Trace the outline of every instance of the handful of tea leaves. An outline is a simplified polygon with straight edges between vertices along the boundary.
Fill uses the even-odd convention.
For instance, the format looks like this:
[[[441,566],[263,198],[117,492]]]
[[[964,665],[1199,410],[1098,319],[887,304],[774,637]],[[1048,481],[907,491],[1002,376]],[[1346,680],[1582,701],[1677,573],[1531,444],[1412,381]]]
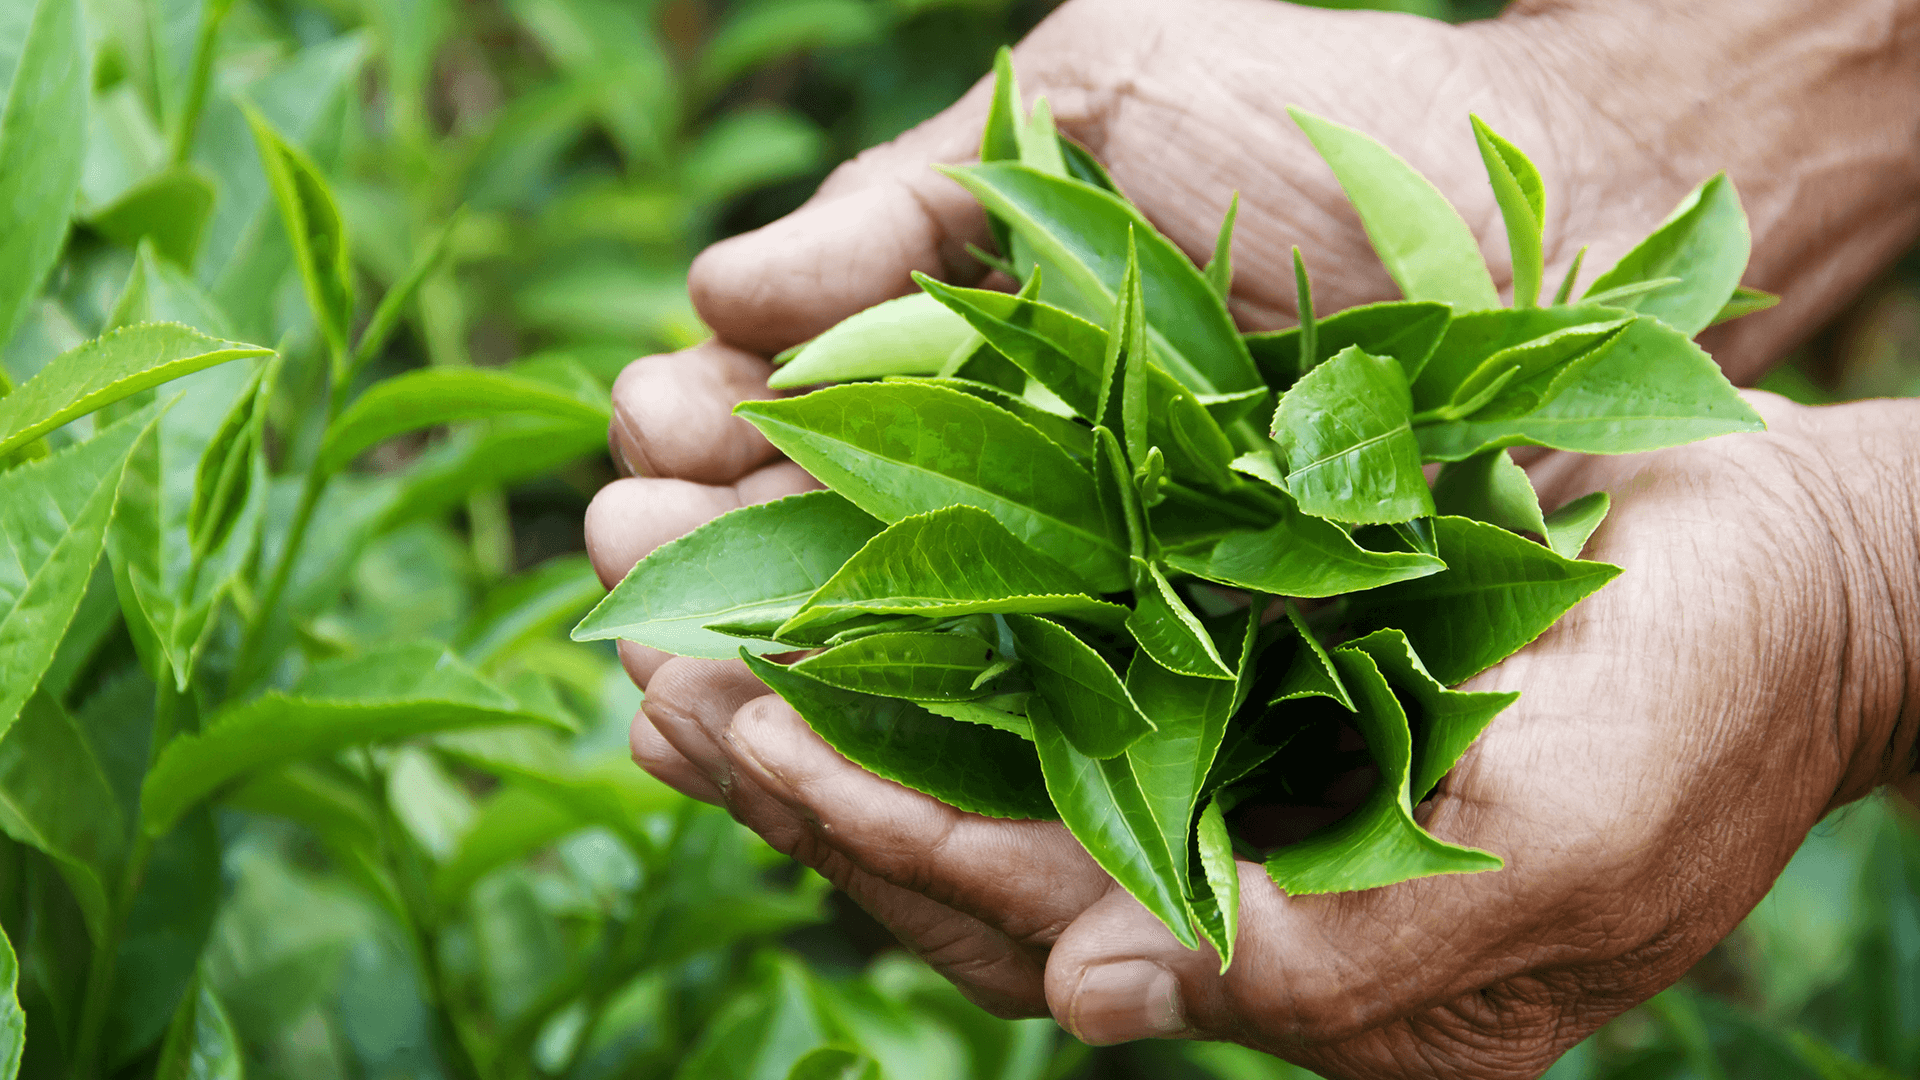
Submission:
[[[736,409],[830,489],[735,510],[652,552],[575,630],[576,639],[621,637],[688,657],[742,657],[838,751],[867,769],[968,811],[1005,818],[1060,818],[1099,863],[1191,948],[1206,940],[1229,963],[1237,920],[1236,845],[1291,894],[1359,890],[1434,874],[1498,869],[1498,855],[1440,841],[1411,812],[1513,695],[1447,689],[1518,650],[1620,571],[1576,556],[1608,508],[1604,493],[1547,514],[1505,447],[1528,444],[1589,453],[1639,452],[1763,426],[1691,336],[1768,299],[1737,287],[1750,249],[1744,214],[1724,175],[1705,182],[1649,238],[1573,300],[1574,271],[1541,305],[1543,188],[1533,164],[1476,118],[1472,125],[1511,240],[1515,303],[1504,308],[1468,227],[1437,191],[1400,158],[1360,132],[1299,111],[1293,114],[1337,175],[1405,299],[1318,316],[1297,250],[1300,327],[1242,336],[1226,311],[1232,207],[1211,263],[1200,269],[1146,221],[1084,150],[1056,134],[1044,98],[1026,115],[1004,54],[979,164],[946,171],[984,204],[1017,296],[917,279],[923,291],[855,315],[789,356],[769,385],[844,384]],[[1274,851],[1253,850],[1226,822],[1235,803],[1265,793],[1310,791],[1354,765],[1340,732],[1357,732],[1379,776],[1370,796],[1338,822]],[[1329,598],[1310,626],[1292,600]],[[1421,472],[1426,462],[1447,463],[1431,488]],[[761,656],[811,650],[787,667]]]

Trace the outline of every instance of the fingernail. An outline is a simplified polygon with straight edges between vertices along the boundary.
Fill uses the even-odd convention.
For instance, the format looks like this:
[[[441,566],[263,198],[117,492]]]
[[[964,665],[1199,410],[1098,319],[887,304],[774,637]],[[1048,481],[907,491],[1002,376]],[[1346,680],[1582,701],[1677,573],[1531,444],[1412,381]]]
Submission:
[[[1127,960],[1098,965],[1084,972],[1069,1005],[1066,1027],[1080,1040],[1091,1045],[1104,1045],[1145,1038],[1166,1038],[1187,1030],[1178,981],[1172,973],[1157,963],[1144,960]]]

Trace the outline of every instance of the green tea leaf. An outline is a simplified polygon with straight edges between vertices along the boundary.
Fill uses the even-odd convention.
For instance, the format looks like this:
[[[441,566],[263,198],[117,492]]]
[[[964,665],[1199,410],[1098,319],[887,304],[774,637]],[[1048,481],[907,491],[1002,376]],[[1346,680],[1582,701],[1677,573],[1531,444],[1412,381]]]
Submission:
[[[1239,205],[1239,195],[1236,190],[1232,196],[1218,232],[1212,257],[1202,273],[1224,303],[1229,297],[1232,276],[1231,241]]]
[[[117,423],[93,438],[48,457],[0,473],[0,639],[0,734],[10,726],[52,661],[60,641],[78,609],[101,551],[123,469],[135,441],[150,428],[155,413],[150,409]]]
[[[1018,130],[1020,149],[1019,160],[1024,165],[1050,175],[1065,177],[1069,175],[1049,103],[1044,96],[1036,99],[1026,124]]]
[[[825,1046],[811,1051],[794,1063],[784,1080],[883,1080],[880,1063],[864,1053],[847,1047]]]
[[[0,994],[0,1077],[11,1078],[17,1076],[24,1052],[26,1017],[18,999],[19,963],[12,945],[4,931],[0,929],[0,986],[4,986],[4,992]]]
[[[1288,602],[1286,610],[1296,644],[1293,657],[1269,704],[1312,697],[1324,697],[1334,701],[1350,711],[1356,710],[1356,706],[1327,650],[1303,619],[1293,604]]]
[[[1518,148],[1494,132],[1477,116],[1471,116],[1471,122],[1476,140],[1508,234],[1513,271],[1514,307],[1531,308],[1537,305],[1544,272],[1542,233],[1544,218],[1544,188],[1537,169]]]
[[[486,369],[441,367],[418,370],[380,382],[360,396],[330,426],[320,452],[322,469],[335,472],[372,446],[392,436],[425,427],[515,413],[543,416],[583,424],[607,424],[609,413],[605,402],[591,402],[557,389],[547,382]]]
[[[1197,856],[1202,872],[1194,881],[1191,905],[1201,929],[1220,957],[1220,970],[1223,974],[1231,964],[1238,928],[1239,878],[1230,836],[1217,798],[1209,799],[1195,827]]]
[[[1015,735],[1029,742],[1033,741],[1032,724],[1023,713],[1010,712],[994,706],[1001,704],[1024,709],[1031,695],[1003,695],[977,701],[956,701],[948,702],[932,701],[916,702],[933,714],[951,719],[984,725]]]
[[[566,623],[582,616],[607,594],[584,553],[554,557],[532,569],[492,588],[455,640],[456,647],[467,662],[482,665],[533,639],[546,636]]]
[[[1544,535],[1548,544],[1555,552],[1568,559],[1577,559],[1592,534],[1604,520],[1610,505],[1610,498],[1606,492],[1595,492],[1574,500],[1546,517]]]
[[[80,180],[87,139],[90,82],[87,43],[79,0],[36,0],[19,46],[0,119],[0,341],[10,340],[24,306],[35,296],[62,249]]]
[[[828,47],[861,45],[878,37],[884,30],[882,10],[854,0],[792,0],[788,3],[742,7],[712,35],[701,58],[700,77],[704,85],[714,88],[784,56]]]
[[[130,248],[149,238],[159,254],[184,267],[191,267],[212,211],[216,193],[212,183],[200,170],[185,166],[167,169],[135,185],[105,207],[93,213],[88,223],[107,238]]]
[[[1410,424],[1412,402],[1401,365],[1391,358],[1372,356],[1353,346],[1298,380],[1282,397],[1273,421],[1273,436],[1288,465],[1287,487],[1304,513],[1339,521],[1371,523],[1400,522],[1433,514],[1433,501],[1420,467],[1420,448]]]
[[[1409,711],[1412,747],[1408,794],[1412,803],[1423,801],[1496,715],[1520,698],[1518,691],[1469,693],[1449,690],[1431,676],[1404,633],[1387,628],[1343,644],[1342,648],[1366,652]]]
[[[190,542],[196,550],[213,551],[227,540],[254,490],[255,458],[263,453],[266,420],[283,357],[275,356],[264,365],[259,365],[238,394],[201,455],[195,472],[187,525]]]
[[[1014,416],[979,399],[942,387],[903,382],[827,388],[796,399],[744,402],[735,408],[793,460],[865,511],[888,522],[958,504],[984,508],[1024,542],[1064,564],[1103,592],[1126,587],[1124,555],[1106,529],[1090,476],[1061,449]]]
[[[1037,252],[1049,282],[1070,288],[1079,299],[1078,312],[1101,325],[1110,320],[1125,270],[1125,237],[1130,228],[1136,231],[1149,334],[1156,356],[1167,370],[1196,393],[1220,393],[1251,389],[1261,383],[1221,299],[1183,253],[1157,232],[1125,200],[1087,184],[1007,163],[989,163],[943,170],[972,192],[990,212],[1001,216]]]
[[[1574,561],[1500,528],[1461,517],[1443,516],[1435,519],[1440,550],[1446,553],[1447,570],[1425,579],[1397,583],[1349,598],[1355,615],[1362,626],[1391,626],[1403,630],[1436,679],[1452,686],[1489,667],[1531,642],[1576,604],[1619,574],[1620,568],[1603,563]]]
[[[1533,414],[1511,419],[1425,425],[1416,432],[1427,460],[1457,460],[1495,446],[1538,445],[1584,453],[1630,453],[1680,445],[1728,433],[1765,430],[1763,421],[1728,382],[1710,357],[1677,331],[1654,319],[1640,318],[1631,323],[1608,352]]]
[[[1553,305],[1557,306],[1566,304],[1570,301],[1573,288],[1576,282],[1584,261],[1584,257],[1588,250],[1588,246],[1582,246],[1576,253],[1552,301]]]
[[[1065,627],[1036,616],[1014,615],[1005,618],[1018,644],[1018,653],[1034,686],[1034,701],[1048,705],[1052,722],[1080,753],[1100,759],[1115,757],[1155,726],[1140,710],[1117,673],[1101,655]]]
[[[210,936],[223,891],[220,836],[210,809],[203,806],[186,815],[173,830],[157,838],[137,893],[127,914],[116,965],[120,972],[140,972],[139,979],[116,980],[105,1038],[106,1060],[123,1063],[146,1050],[161,1037],[194,976]]]
[[[226,795],[223,805],[251,813],[281,817],[303,825],[332,850],[345,854],[356,850],[377,857],[383,825],[378,809],[364,787],[311,765],[299,764],[256,776]]]
[[[948,616],[984,613],[1056,614],[1116,628],[1127,619],[1125,608],[1086,596],[1086,582],[1057,562],[1019,541],[988,513],[971,506],[956,506],[903,519],[876,535],[846,561],[781,628],[782,633],[854,613]]]
[[[934,715],[913,702],[843,691],[745,653],[741,654],[756,676],[788,702],[833,749],[868,770],[966,811],[999,818],[1050,819],[1058,816],[1048,801],[1033,746],[1015,735],[977,724],[959,723]]]
[[[111,331],[53,359],[33,378],[0,401],[0,454],[5,454],[73,420],[137,392],[229,360],[269,355],[271,350],[209,337],[177,323],[148,323]]]
[[[850,558],[883,529],[881,523],[833,492],[811,492],[730,511],[650,553],[572,630],[573,640],[584,641],[620,637],[679,655],[724,658],[737,654],[741,640],[704,629],[708,624],[791,617]],[[749,645],[752,652],[784,651],[777,645]]]
[[[1616,324],[1625,314],[1620,309],[1584,306],[1527,309],[1504,309],[1456,314],[1412,385],[1416,410],[1435,410],[1455,400],[1461,387],[1478,372],[1500,359],[1499,367],[1514,366],[1503,358],[1520,355],[1560,334]]]
[[[1751,314],[1769,309],[1781,302],[1781,296],[1741,285],[1708,325],[1716,325]]]
[[[1006,410],[1036,429],[1083,465],[1093,457],[1093,437],[1090,428],[1072,418],[1042,409],[1026,399],[997,386],[962,378],[927,378],[919,381],[969,394]],[[994,351],[983,346],[983,351]]]
[[[1414,821],[1409,793],[1412,741],[1406,714],[1372,656],[1364,650],[1342,647],[1332,654],[1358,705],[1355,721],[1381,773],[1375,787],[1362,804],[1338,822],[1267,856],[1267,873],[1291,896],[1374,888],[1436,874],[1477,872],[1502,868],[1502,860],[1491,853],[1441,842]]]
[[[1167,927],[1176,939],[1189,948],[1198,948],[1182,886],[1185,851],[1177,858],[1170,852],[1148,799],[1127,755],[1101,759],[1081,753],[1054,716],[1048,702],[1036,700],[1031,709],[1035,741],[1046,790],[1065,825],[1096,862]]]
[[[437,644],[408,644],[317,665],[288,692],[271,691],[257,699],[229,706],[206,721],[201,733],[181,735],[166,747],[147,776],[142,789],[142,825],[150,836],[165,833],[181,814],[228,785],[250,774],[358,745],[475,727],[555,723],[486,681]]]
[[[1524,470],[1514,462],[1505,449],[1494,449],[1448,465],[1442,469],[1432,489],[1437,510],[1440,514],[1471,518],[1515,532],[1529,532],[1545,537],[1548,530],[1535,492]]]
[[[1289,385],[1320,364],[1318,324],[1312,297],[1311,284],[1302,253],[1297,245],[1292,248],[1299,325],[1296,329],[1297,356],[1295,370],[1286,381]]]
[[[1100,408],[1104,358],[1111,348],[1111,338],[1104,330],[1068,312],[1032,299],[984,290],[959,289],[924,278],[916,278],[927,291],[967,319],[990,346],[1055,395],[1079,416],[1093,421]],[[1199,398],[1150,361],[1141,372],[1147,443],[1162,447],[1176,476],[1217,484],[1233,455],[1233,448],[1208,407]],[[1078,453],[1079,435],[1054,436],[1062,417],[1050,424],[1043,420],[1035,426]],[[1223,396],[1252,406],[1262,399],[1264,391],[1256,389]],[[1031,423],[1035,420],[1024,411],[1017,414]],[[1065,421],[1079,433],[1087,430]]]
[[[8,836],[51,857],[84,913],[89,934],[95,943],[108,941],[113,934],[111,888],[117,884],[127,829],[117,799],[86,736],[58,702],[42,692],[30,697],[0,746],[0,827]]]
[[[1437,300],[1463,312],[1499,307],[1498,295],[1471,230],[1444,196],[1398,155],[1364,133],[1289,106],[1289,112],[1330,166],[1356,209],[1378,255],[1408,300]]]
[[[1332,596],[1434,574],[1446,566],[1440,559],[1417,553],[1369,551],[1356,544],[1343,528],[1329,521],[1301,513],[1289,503],[1274,524],[1262,529],[1239,529],[1217,538],[1168,551],[1164,561],[1171,567],[1217,583],[1279,595],[1308,598]]]
[[[979,157],[982,161],[1018,160],[1020,152],[1020,134],[1024,126],[1019,88],[1010,49],[1003,45],[996,51],[993,63],[995,78],[993,93],[984,126]]]
[[[780,389],[897,375],[932,375],[940,373],[954,351],[970,338],[973,329],[934,297],[923,293],[890,300],[850,316],[809,342],[768,378],[768,387]]]
[[[1175,855],[1175,875],[1183,891],[1193,892],[1185,853],[1190,849],[1190,829],[1204,785],[1224,739],[1230,719],[1243,702],[1255,675],[1253,660],[1258,634],[1259,597],[1255,597],[1236,627],[1219,644],[1235,658],[1235,677],[1227,681],[1186,676],[1165,668],[1146,655],[1136,653],[1127,673],[1127,690],[1158,727],[1129,747],[1126,755],[1158,825],[1168,851]]]
[[[1485,421],[1527,415],[1550,401],[1602,358],[1620,339],[1631,319],[1622,318],[1562,329],[1530,342],[1507,348],[1486,359],[1456,387],[1449,402],[1435,411],[1441,419],[1469,418]]]
[[[1145,463],[1149,449],[1147,407],[1147,346],[1144,304],[1135,234],[1130,227],[1127,240],[1127,263],[1108,337],[1108,352],[1102,363],[1102,385],[1107,389],[1100,412],[1094,419],[1120,436],[1127,464],[1137,468]]]
[[[265,415],[249,415],[261,389],[259,378],[229,367],[193,376],[178,400],[136,446],[126,466],[107,546],[123,616],[151,677],[157,682],[171,681],[184,693],[213,631],[216,613],[238,579],[247,574],[255,555],[270,493],[264,458],[247,429],[257,430]],[[208,458],[217,458],[228,475],[219,538],[193,530],[194,499],[206,491],[200,480],[215,469]],[[220,445],[240,427],[242,445]]]
[[[523,785],[509,783],[488,799],[452,854],[441,864],[434,877],[434,891],[444,905],[455,908],[481,878],[497,868],[517,861],[590,824],[571,811]]]
[[[242,105],[292,249],[311,310],[334,357],[343,363],[349,354],[349,338],[354,316],[353,264],[349,252],[347,230],[329,186],[309,156],[284,139],[256,108]]]
[[[196,978],[175,1013],[163,1042],[154,1075],[156,1080],[243,1080],[244,1058],[238,1037],[224,1008],[203,979]]]
[[[791,670],[844,690],[922,701],[949,701],[974,699],[984,694],[976,685],[994,664],[994,648],[979,638],[967,634],[899,632],[869,634],[819,652],[791,666]]]
[[[1690,192],[1658,228],[1588,287],[1589,297],[1629,284],[1667,277],[1681,278],[1681,283],[1618,304],[1658,319],[1690,338],[1715,321],[1736,291],[1747,264],[1751,243],[1747,220],[1732,182],[1721,172]]]
[[[1132,561],[1134,572],[1135,611],[1127,620],[1127,628],[1143,650],[1163,667],[1180,674],[1210,679],[1234,679],[1234,671],[1227,667],[1209,636],[1157,566],[1136,556]]]
[[[1359,306],[1316,320],[1313,366],[1318,366],[1352,345],[1373,356],[1391,356],[1401,364],[1410,382],[1416,378],[1445,334],[1453,312],[1446,304],[1430,301],[1399,301]],[[1289,330],[1250,334],[1245,339],[1255,361],[1269,385],[1286,388],[1297,379],[1303,329],[1297,327]]]

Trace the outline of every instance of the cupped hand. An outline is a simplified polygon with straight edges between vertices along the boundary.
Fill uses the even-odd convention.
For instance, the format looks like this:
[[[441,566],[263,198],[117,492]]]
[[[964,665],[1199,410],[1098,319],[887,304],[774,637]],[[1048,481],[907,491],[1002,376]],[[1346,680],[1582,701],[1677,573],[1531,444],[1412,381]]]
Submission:
[[[1504,854],[1508,869],[1339,896],[1288,899],[1245,863],[1240,955],[1224,977],[1211,955],[1184,951],[1056,825],[969,816],[867,773],[839,757],[736,662],[676,659],[623,643],[621,657],[648,697],[632,733],[636,760],[685,793],[725,805],[778,848],[821,871],[978,1002],[1005,1016],[1049,1013],[1092,1043],[1156,1036],[1223,1038],[1275,1052],[1333,1076],[1531,1076],[1596,1025],[1675,979],[1755,902],[1821,811],[1886,779],[1911,748],[1891,735],[1899,691],[1865,673],[1905,671],[1894,586],[1871,554],[1888,529],[1909,550],[1912,522],[1881,523],[1855,481],[1865,431],[1896,443],[1901,424],[1864,406],[1811,414],[1773,403],[1774,431],[1629,460],[1548,459],[1533,469],[1552,504],[1601,488],[1616,492],[1616,511],[1587,551],[1628,571],[1532,646],[1471,685],[1523,691],[1420,812],[1437,836]],[[1324,310],[1393,295],[1332,178],[1283,115],[1289,102],[1362,127],[1403,151],[1461,207],[1500,278],[1505,246],[1463,118],[1472,109],[1537,156],[1552,185],[1549,261],[1564,267],[1575,239],[1596,243],[1590,266],[1607,266],[1699,177],[1660,165],[1564,75],[1582,19],[1558,10],[1464,30],[1387,14],[1322,12],[1249,0],[1180,4],[1073,0],[1016,52],[1025,89],[1049,95],[1066,131],[1095,150],[1153,221],[1192,254],[1206,251],[1231,189],[1244,192],[1233,307],[1247,326],[1277,325],[1292,312],[1288,245],[1307,249]],[[972,154],[985,95],[978,89],[948,113],[841,169],[801,212],[711,250],[694,266],[694,298],[719,340],[631,365],[615,388],[614,452],[633,475],[606,488],[588,513],[588,549],[609,585],[652,548],[733,507],[817,486],[729,410],[739,399],[770,396],[762,358],[874,302],[909,291],[912,269],[960,281],[979,274],[963,248],[986,237],[977,207],[926,165]]]
[[[680,659],[632,664],[648,695],[632,734],[635,759],[684,793],[723,804],[777,848],[822,872],[979,1003],[1003,1015],[1048,1014],[1090,1043],[1165,1036],[1232,1040],[1292,1059],[1331,1077],[1530,1077],[1607,1019],[1668,985],[1745,916],[1823,812],[1910,768],[1914,733],[1896,730],[1915,622],[1912,502],[1884,496],[1913,475],[1915,405],[1879,402],[1813,411],[1755,394],[1773,430],[1629,459],[1550,458],[1534,468],[1550,504],[1597,489],[1614,492],[1614,509],[1585,552],[1627,570],[1526,650],[1468,683],[1467,689],[1522,691],[1418,812],[1439,838],[1498,852],[1508,865],[1497,873],[1434,878],[1354,894],[1290,898],[1244,861],[1239,954],[1223,976],[1212,953],[1186,951],[1055,823],[998,821],[967,814],[865,772],[836,754],[737,662]],[[752,497],[786,464],[744,473],[733,488],[654,479],[626,484],[683,485],[718,507]],[[615,577],[647,541],[627,549],[595,545],[602,572]],[[643,535],[609,520],[617,501],[601,500],[593,526],[600,537]]]

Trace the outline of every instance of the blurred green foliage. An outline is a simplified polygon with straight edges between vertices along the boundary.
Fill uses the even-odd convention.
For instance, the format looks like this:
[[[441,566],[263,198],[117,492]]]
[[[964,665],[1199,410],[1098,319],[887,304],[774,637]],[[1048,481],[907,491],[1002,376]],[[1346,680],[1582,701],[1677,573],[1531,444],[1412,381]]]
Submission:
[[[626,763],[625,728],[639,700],[610,652],[567,643],[562,630],[601,595],[578,541],[585,500],[613,474],[604,454],[605,391],[626,359],[703,336],[683,291],[690,257],[714,238],[763,223],[796,205],[834,163],[950,103],[1052,5],[1028,0],[84,0],[91,78],[75,222],[43,291],[26,303],[2,357],[15,384],[113,325],[162,318],[280,351],[257,448],[259,504],[236,512],[260,544],[218,585],[203,658],[159,654],[126,613],[145,610],[115,573],[143,537],[121,522],[44,677],[38,714],[92,757],[102,795],[133,823],[156,729],[190,731],[263,686],[292,688],[397,647],[444,651],[444,664],[544,724],[417,735],[255,770],[155,842],[111,951],[120,977],[92,1004],[86,983],[101,963],[65,863],[10,810],[0,848],[0,920],[21,956],[28,1077],[82,1075],[90,1053],[107,1073],[336,1079],[867,1076],[1011,1080],[1078,1077],[1305,1077],[1307,1073],[1235,1046],[1162,1043],[1088,1051],[1046,1021],[999,1022],[887,945],[878,928],[715,809],[676,796]],[[1875,798],[1823,823],[1755,914],[1678,988],[1610,1025],[1555,1068],[1555,1079],[1906,1076],[1920,1073],[1920,840],[1900,810]],[[1920,391],[1920,267],[1909,262],[1769,384],[1805,399]],[[433,414],[430,394],[407,400],[415,420],[321,484],[310,467],[341,405],[404,374],[477,369],[541,386],[548,413]],[[233,362],[137,396],[48,436],[56,452],[155,398],[170,401],[155,476],[191,492],[196,462],[264,365]],[[305,281],[245,110],[312,164],[339,208],[350,265],[329,290]],[[1492,14],[1497,1],[1364,3],[1450,19]],[[39,781],[11,764],[24,735],[9,733],[0,785],[16,809]],[[19,41],[30,13],[61,0],[20,1],[0,17],[0,41]]]

